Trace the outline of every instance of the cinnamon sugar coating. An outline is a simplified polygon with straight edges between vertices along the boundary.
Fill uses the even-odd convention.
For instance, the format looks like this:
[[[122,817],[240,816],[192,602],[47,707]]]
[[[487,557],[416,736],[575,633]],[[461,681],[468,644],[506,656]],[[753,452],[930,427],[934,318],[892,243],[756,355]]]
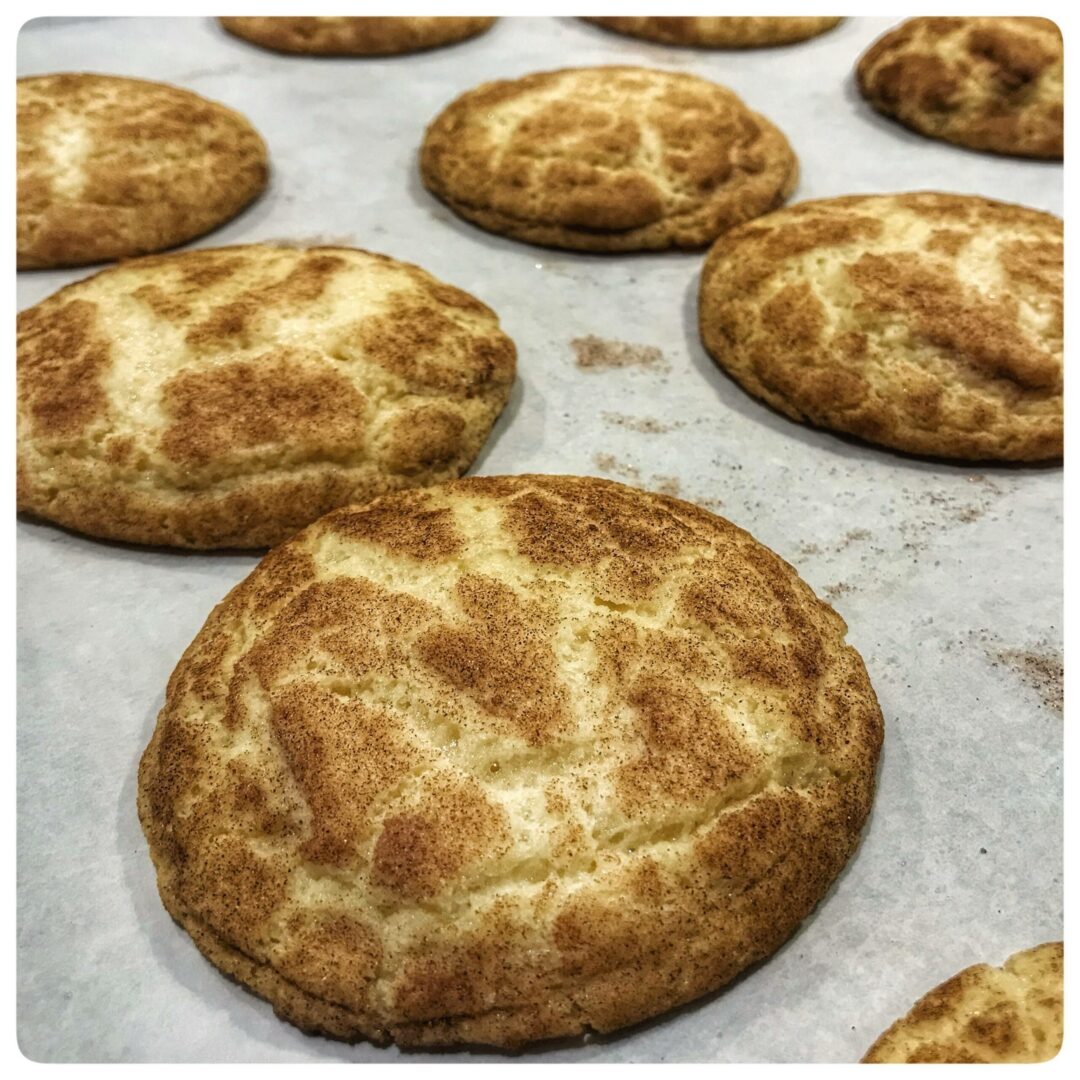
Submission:
[[[508,396],[515,372],[516,350],[484,303],[408,264],[353,248],[285,248],[251,245],[135,259],[61,290],[18,316],[17,373],[18,419],[17,494],[19,508],[97,537],[196,548],[270,546],[336,506],[459,476],[477,455]]]
[[[749,48],[790,44],[817,36],[831,29],[841,21],[840,17],[788,16],[615,16],[611,17],[585,17],[587,21],[618,33],[664,44],[710,48]]]
[[[317,16],[295,17],[273,16],[236,16],[219,18],[220,25],[229,33],[271,50],[287,53],[330,56],[382,56],[412,53],[462,41],[485,32],[496,22],[492,17],[464,16]]]
[[[1000,968],[981,963],[967,968],[924,995],[911,1010],[878,1038],[862,1060],[866,1063],[1032,1063],[1050,1060],[1062,1049],[1064,1021],[1064,943],[1051,942],[1014,954]]]
[[[871,802],[883,720],[861,659],[844,641],[845,625],[782,561],[734,525],[685,502],[592,478],[518,476],[468,479],[332,512],[274,551],[215,609],[175,671],[139,776],[139,810],[165,905],[215,964],[270,1001],[279,1015],[310,1032],[412,1046],[482,1043],[503,1046],[625,1026],[713,990],[780,946],[819,900],[854,849]]]
[[[910,452],[966,459],[1037,461],[1061,457],[1063,441],[1063,362],[1062,221],[1043,212],[972,196],[919,192],[905,194],[839,197],[796,204],[729,233],[713,246],[704,265],[699,292],[699,326],[706,349],[745,389],[791,417]]]
[[[226,222],[263,191],[268,179],[267,147],[248,121],[237,112],[184,89],[154,82],[95,74],[69,73],[22,78],[17,81],[17,264],[19,269],[76,266],[158,251],[184,243]]]
[[[1062,33],[1055,23],[1041,17],[920,17],[906,21],[877,40],[857,63],[856,76],[860,92],[876,109],[920,133],[974,149],[1025,157],[1059,159],[1063,157],[1064,61]]]
[[[645,68],[612,66],[558,70],[482,84],[453,101],[428,127],[420,154],[420,172],[427,187],[462,217],[491,231],[532,243],[584,251],[624,251],[703,247],[723,231],[780,205],[796,186],[797,161],[784,135],[765,118],[751,111],[731,90],[693,75]]]

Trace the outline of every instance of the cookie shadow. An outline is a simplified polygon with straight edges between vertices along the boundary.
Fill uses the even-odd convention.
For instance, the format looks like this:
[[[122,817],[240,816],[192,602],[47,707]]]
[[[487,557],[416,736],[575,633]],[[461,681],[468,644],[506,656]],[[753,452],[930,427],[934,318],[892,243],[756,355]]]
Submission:
[[[190,549],[163,545],[148,545],[95,537],[37,516],[27,511],[19,511],[16,516],[20,529],[29,530],[27,537],[34,536],[46,543],[63,541],[72,542],[93,550],[94,554],[129,563],[136,563],[149,567],[161,567],[162,557],[188,559],[191,565],[185,569],[199,570],[200,562],[210,568],[212,563],[217,567],[223,562],[236,563],[241,572],[237,579],[248,573],[269,549],[259,548]]]
[[[283,192],[282,171],[271,159],[267,187],[250,203],[234,216],[209,232],[201,235],[173,250],[180,251],[201,248],[214,248],[262,242],[259,234],[266,230],[268,223],[275,218],[278,203],[290,200]]]
[[[275,179],[275,170],[272,164],[266,188],[250,202],[233,216],[199,235],[169,247],[85,264],[17,268],[17,274],[34,276],[60,272],[78,275],[50,292],[50,296],[64,286],[77,283],[144,256],[177,255],[187,251],[208,248],[221,248],[261,242],[251,232],[258,232],[274,215],[274,204],[279,195]]]
[[[842,82],[843,96],[852,116],[859,122],[875,129],[887,137],[904,143],[914,152],[926,147],[928,141],[940,143],[940,140],[928,140],[927,136],[920,135],[893,118],[885,115],[874,108],[861,93],[858,86],[856,67],[862,56],[861,52],[853,61],[851,69],[845,75]]]
[[[409,163],[406,190],[413,204],[439,226],[447,227],[464,241],[478,243],[497,254],[523,257],[527,255],[530,245],[490,232],[461,218],[444,203],[428,190],[421,178],[419,163],[420,147],[418,143]]]
[[[520,411],[524,395],[524,384],[520,375],[516,374],[507,403],[497,418],[488,436],[476,457],[464,475],[477,475],[485,472],[488,459],[505,433],[513,424]]]

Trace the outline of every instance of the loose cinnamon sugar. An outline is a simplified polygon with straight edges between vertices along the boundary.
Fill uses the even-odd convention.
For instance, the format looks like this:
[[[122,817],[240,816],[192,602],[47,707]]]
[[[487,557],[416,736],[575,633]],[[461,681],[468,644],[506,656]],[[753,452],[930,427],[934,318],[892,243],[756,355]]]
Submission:
[[[635,345],[589,335],[571,340],[570,344],[575,353],[577,367],[585,369],[610,369],[636,367],[659,371],[669,371],[670,366],[661,350],[654,346]]]

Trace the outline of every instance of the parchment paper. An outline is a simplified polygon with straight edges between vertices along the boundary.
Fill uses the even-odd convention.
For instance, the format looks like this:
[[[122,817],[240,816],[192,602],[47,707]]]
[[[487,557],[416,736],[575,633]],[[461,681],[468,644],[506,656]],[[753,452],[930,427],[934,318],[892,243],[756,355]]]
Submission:
[[[351,243],[415,262],[491,304],[520,349],[520,376],[511,402],[474,471],[602,474],[679,494],[721,512],[786,558],[846,617],[879,696],[887,724],[876,805],[860,849],[825,900],[783,949],[722,993],[622,1035],[525,1053],[518,1061],[852,1061],[928,988],[967,965],[1062,936],[1061,470],[959,467],[902,456],[808,429],[770,411],[717,371],[697,340],[695,310],[699,254],[599,257],[547,251],[491,236],[455,218],[418,183],[415,157],[425,124],[457,94],[484,80],[565,66],[632,62],[691,71],[728,85],[787,132],[803,164],[797,199],[858,192],[930,188],[974,192],[1061,213],[1062,167],[964,151],[917,136],[875,114],[857,97],[849,74],[858,55],[893,19],[854,19],[804,45],[742,52],[696,52],[633,42],[569,18],[502,19],[490,33],[452,48],[380,61],[280,57],[228,36],[207,18],[32,21],[18,38],[19,74],[88,70],[170,81],[241,110],[270,144],[274,176],[268,193],[239,218],[197,243],[208,246],[276,239]],[[24,1054],[41,1061],[397,1061],[401,1052],[304,1036],[206,962],[161,906],[135,812],[135,774],[172,668],[215,602],[256,563],[256,555],[170,553],[95,541],[25,520],[18,524],[18,1036]],[[590,336],[639,347],[631,367],[581,369],[572,341]],[[26,307],[90,271],[19,273],[18,303]],[[453,1060],[507,1060],[502,1054],[462,1051]]]

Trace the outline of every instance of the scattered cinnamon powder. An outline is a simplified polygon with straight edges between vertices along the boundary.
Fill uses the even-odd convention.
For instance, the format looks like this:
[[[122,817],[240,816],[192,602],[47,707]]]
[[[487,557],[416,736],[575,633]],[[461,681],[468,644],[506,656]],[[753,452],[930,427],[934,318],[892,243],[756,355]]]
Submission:
[[[658,371],[669,371],[670,367],[661,350],[654,346],[635,345],[589,335],[571,340],[570,344],[575,354],[577,366],[583,369],[608,369],[638,367]]]
[[[1060,654],[1052,651],[1038,652],[1032,650],[1002,649],[990,654],[996,664],[1003,664],[1018,676],[1038,693],[1044,705],[1060,714],[1064,712],[1064,678],[1063,659]]]
[[[676,428],[684,426],[683,422],[663,422],[652,417],[635,417],[619,413],[603,412],[602,419],[607,423],[637,432],[649,434],[664,434]]]

